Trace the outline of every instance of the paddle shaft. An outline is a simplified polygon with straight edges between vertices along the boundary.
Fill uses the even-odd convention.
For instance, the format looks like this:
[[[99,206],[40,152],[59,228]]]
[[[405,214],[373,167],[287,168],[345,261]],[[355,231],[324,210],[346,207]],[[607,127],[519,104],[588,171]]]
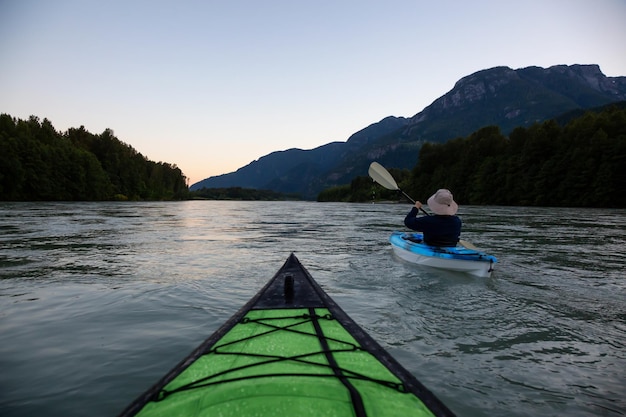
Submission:
[[[398,191],[400,191],[411,203],[415,204],[416,202],[416,201],[403,191],[399,188],[398,187]],[[419,211],[420,210],[426,215],[430,215],[430,213],[429,213],[422,208],[424,207],[420,207]]]

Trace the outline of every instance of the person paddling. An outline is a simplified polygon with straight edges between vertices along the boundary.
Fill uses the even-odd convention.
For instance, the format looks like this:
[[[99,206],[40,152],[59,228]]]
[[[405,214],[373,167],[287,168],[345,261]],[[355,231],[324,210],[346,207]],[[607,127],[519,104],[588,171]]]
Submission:
[[[434,214],[433,216],[417,216],[422,207],[422,203],[417,201],[405,218],[404,223],[410,229],[422,232],[424,236],[424,241],[428,246],[453,247],[459,242],[462,224],[461,220],[456,214],[458,210],[458,204],[454,201],[452,193],[446,189],[440,189],[427,200],[427,205]]]

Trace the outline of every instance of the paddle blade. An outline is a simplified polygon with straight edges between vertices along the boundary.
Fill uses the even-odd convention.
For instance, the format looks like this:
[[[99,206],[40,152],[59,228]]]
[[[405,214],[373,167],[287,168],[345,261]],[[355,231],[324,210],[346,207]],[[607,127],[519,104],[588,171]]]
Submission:
[[[467,249],[474,250],[478,251],[479,250],[476,246],[469,242],[464,240],[459,240],[459,243],[464,247]]]
[[[371,162],[368,172],[369,176],[376,182],[385,188],[391,190],[399,190],[399,188],[393,177],[391,175],[383,166],[376,162]]]

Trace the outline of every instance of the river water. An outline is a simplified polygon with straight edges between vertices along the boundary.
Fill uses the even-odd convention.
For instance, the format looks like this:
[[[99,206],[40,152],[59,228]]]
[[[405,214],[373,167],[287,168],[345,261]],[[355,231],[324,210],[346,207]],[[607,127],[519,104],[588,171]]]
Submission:
[[[484,279],[411,265],[395,257],[386,239],[392,230],[400,229],[409,205],[294,202],[239,202],[193,201],[144,203],[0,203],[0,416],[114,416],[184,357],[256,293],[293,251],[313,276],[344,310],[459,416],[626,416],[626,210],[564,209],[508,207],[460,207],[464,238],[500,259],[492,278]]]

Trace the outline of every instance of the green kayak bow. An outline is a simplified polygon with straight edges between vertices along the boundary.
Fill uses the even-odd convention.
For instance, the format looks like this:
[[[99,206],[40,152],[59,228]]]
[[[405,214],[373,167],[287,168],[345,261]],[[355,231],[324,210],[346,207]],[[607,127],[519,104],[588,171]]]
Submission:
[[[453,416],[452,412],[393,358],[343,311],[320,287],[292,253],[280,270],[252,299],[201,345],[156,384],[132,403],[120,416],[157,416],[299,416]]]

